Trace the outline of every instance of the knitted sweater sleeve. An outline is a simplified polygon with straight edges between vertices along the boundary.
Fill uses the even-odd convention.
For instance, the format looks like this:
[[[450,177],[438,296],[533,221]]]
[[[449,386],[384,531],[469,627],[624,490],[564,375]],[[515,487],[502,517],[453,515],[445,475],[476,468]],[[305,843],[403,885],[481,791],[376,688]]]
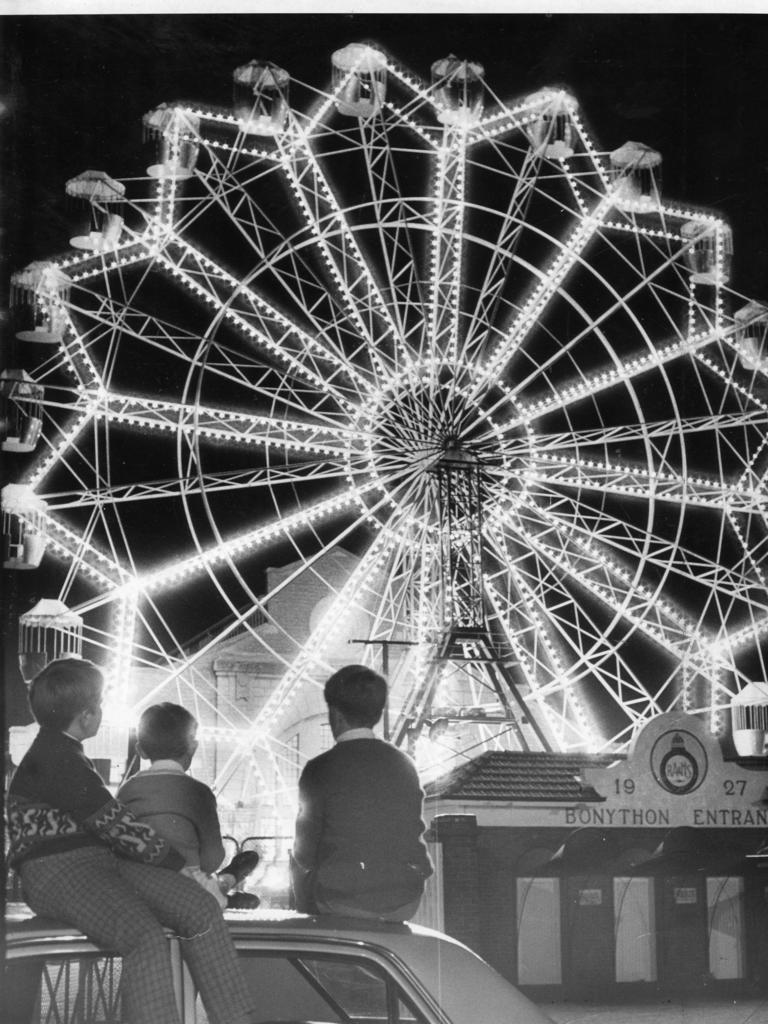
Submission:
[[[134,860],[178,870],[184,866],[184,858],[149,826],[141,822],[111,794],[83,751],[54,738],[36,743],[22,762],[11,784],[8,799],[8,815],[12,854],[15,860],[42,849],[47,842],[74,836],[79,832],[89,832],[110,847],[116,854]]]
[[[183,856],[147,824],[138,821],[130,811],[108,794],[109,800],[81,822],[85,828],[94,833],[117,854],[126,858],[179,871],[185,864]]]

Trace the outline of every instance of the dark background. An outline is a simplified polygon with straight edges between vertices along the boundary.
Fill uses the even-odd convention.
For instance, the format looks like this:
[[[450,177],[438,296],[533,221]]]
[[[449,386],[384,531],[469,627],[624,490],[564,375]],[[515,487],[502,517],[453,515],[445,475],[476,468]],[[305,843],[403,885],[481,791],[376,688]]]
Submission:
[[[433,61],[451,54],[484,64],[488,85],[506,102],[548,85],[565,85],[578,97],[584,117],[603,149],[614,149],[631,138],[663,153],[663,193],[669,199],[718,210],[733,226],[735,254],[732,288],[748,298],[768,298],[768,112],[768,15],[689,15],[303,14],[275,14],[59,16],[37,15],[2,18],[2,244],[0,248],[0,327],[4,367],[20,359],[7,320],[8,281],[13,271],[64,251],[71,231],[63,183],[85,169],[100,169],[120,178],[145,174],[146,149],[142,144],[141,115],[164,101],[187,99],[227,106],[231,102],[232,70],[253,58],[272,60],[294,76],[322,88],[329,83],[332,51],[353,41],[373,42],[426,81]],[[15,665],[17,619],[44,591],[45,561],[39,573],[6,574],[0,609],[8,724],[27,720],[23,690]],[[3,463],[0,485],[17,478],[24,466],[12,455]]]
[[[329,83],[331,51],[352,41],[373,41],[425,80],[432,62],[450,53],[483,63],[488,84],[505,100],[521,97],[545,85],[566,84],[579,99],[585,119],[605,149],[614,149],[630,138],[648,144],[663,153],[665,196],[720,210],[733,223],[736,248],[735,288],[753,296],[763,291],[768,251],[765,239],[768,69],[768,15],[673,15],[317,14],[251,15],[32,16],[2,19],[5,111],[3,134],[5,243],[3,247],[3,287],[13,270],[64,249],[68,235],[63,187],[65,180],[87,168],[103,169],[117,176],[143,172],[140,116],[161,102],[184,98],[228,105],[231,100],[231,72],[252,58],[273,60],[297,77],[321,87]]]

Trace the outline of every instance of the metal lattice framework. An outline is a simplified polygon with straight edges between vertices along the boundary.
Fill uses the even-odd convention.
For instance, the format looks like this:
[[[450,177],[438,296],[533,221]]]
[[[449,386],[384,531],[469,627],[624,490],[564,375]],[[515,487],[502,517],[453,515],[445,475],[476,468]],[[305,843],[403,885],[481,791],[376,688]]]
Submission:
[[[492,93],[477,65],[446,67],[427,85],[378,52],[356,48],[327,93],[303,86],[275,73],[256,98],[261,120],[189,105],[168,106],[148,121],[162,152],[148,179],[125,179],[124,223],[109,245],[54,261],[69,283],[38,296],[61,335],[33,376],[44,387],[44,451],[24,481],[47,503],[48,548],[71,563],[59,595],[84,618],[86,646],[106,648],[119,690],[136,664],[152,664],[187,693],[195,691],[197,659],[235,631],[252,629],[254,643],[282,665],[282,677],[252,722],[224,708],[239,744],[219,775],[223,786],[240,756],[279,735],[296,691],[319,684],[328,672],[328,648],[351,615],[366,617],[369,661],[378,659],[377,641],[400,643],[391,666],[393,734],[425,756],[429,729],[434,763],[486,747],[618,748],[657,712],[674,707],[706,714],[716,730],[731,696],[754,678],[764,678],[766,402],[763,310],[727,290],[730,232],[720,217],[666,202],[658,192],[658,165],[643,147],[599,152],[568,93],[548,89],[509,106]],[[323,555],[341,545],[360,558],[310,637],[285,656],[283,624],[259,631],[278,592],[262,589],[258,566],[275,550],[298,566],[276,589],[322,568]],[[223,625],[192,653],[177,638],[178,604],[202,602]],[[456,632],[461,601],[476,631]]]

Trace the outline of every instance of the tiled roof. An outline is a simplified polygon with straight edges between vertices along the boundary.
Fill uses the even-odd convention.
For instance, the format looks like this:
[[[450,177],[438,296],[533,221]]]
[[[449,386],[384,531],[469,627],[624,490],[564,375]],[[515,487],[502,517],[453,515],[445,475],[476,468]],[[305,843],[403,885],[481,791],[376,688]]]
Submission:
[[[604,767],[619,759],[618,755],[572,754],[564,753],[488,751],[427,785],[426,796],[460,800],[545,801],[593,800],[600,798],[581,787],[579,778],[584,767]]]

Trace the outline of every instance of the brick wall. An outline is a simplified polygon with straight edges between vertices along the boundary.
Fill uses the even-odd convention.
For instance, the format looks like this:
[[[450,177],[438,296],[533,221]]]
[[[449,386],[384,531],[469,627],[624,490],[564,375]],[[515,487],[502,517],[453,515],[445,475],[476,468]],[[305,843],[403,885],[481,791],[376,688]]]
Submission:
[[[511,867],[518,855],[508,837],[495,835],[492,831],[482,829],[478,841],[479,900],[481,927],[479,953],[504,976],[515,982],[517,959],[516,951],[517,937],[516,881]]]
[[[432,829],[435,839],[442,844],[443,892],[443,907],[445,931],[474,949],[479,950],[481,929],[480,893],[477,842],[479,832],[476,819],[473,815],[438,815],[432,822]]]

